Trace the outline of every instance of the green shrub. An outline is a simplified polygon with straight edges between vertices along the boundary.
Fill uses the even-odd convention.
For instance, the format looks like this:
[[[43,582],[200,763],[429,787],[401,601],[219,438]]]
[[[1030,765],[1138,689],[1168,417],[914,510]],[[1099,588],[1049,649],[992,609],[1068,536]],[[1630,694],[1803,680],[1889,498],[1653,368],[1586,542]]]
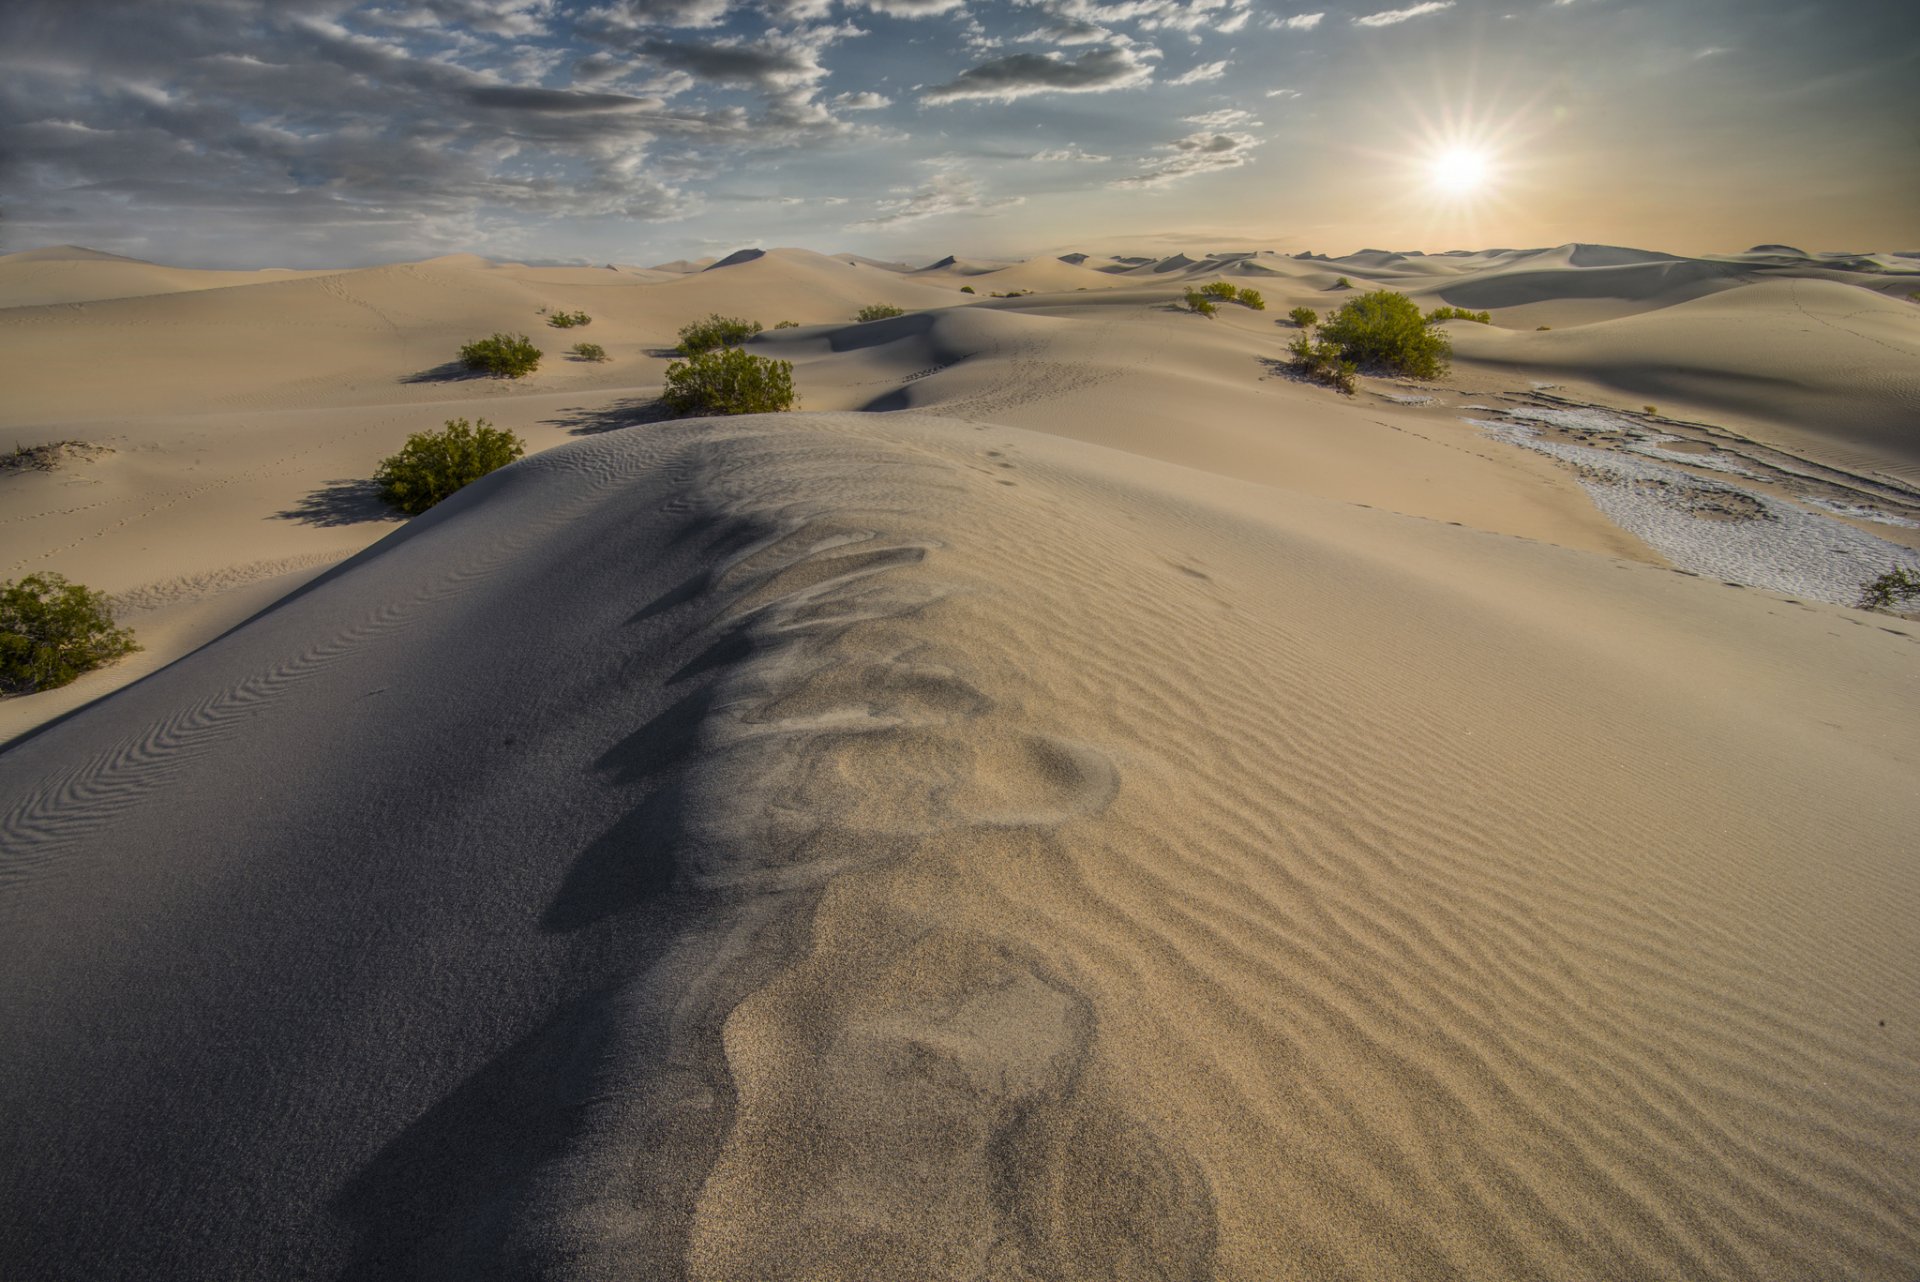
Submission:
[[[495,377],[521,378],[536,369],[543,353],[534,346],[526,335],[496,334],[461,347],[460,359],[468,367]]]
[[[901,308],[886,304],[873,304],[861,308],[854,318],[856,322],[863,323],[902,316],[906,313]]]
[[[1650,416],[1658,416],[1658,410],[1656,406],[1651,404],[1647,404],[1643,406],[1643,412]]]
[[[1200,288],[1199,292],[1209,298],[1225,301],[1233,301],[1237,298],[1238,292],[1237,288],[1230,283],[1223,281],[1214,281]]]
[[[385,501],[411,516],[424,512],[462,488],[524,455],[525,443],[510,431],[495,428],[482,418],[471,425],[463,418],[447,420],[441,431],[411,434],[400,452],[381,461],[374,478]]]
[[[1238,291],[1237,300],[1240,304],[1254,311],[1264,311],[1266,306],[1263,296],[1256,290],[1244,286]]]
[[[960,292],[971,294],[975,294],[976,292],[974,288],[968,284],[960,288]]]
[[[139,649],[129,629],[115,627],[111,607],[105,595],[69,581],[56,573],[37,573],[0,586],[0,689],[10,693],[27,693],[64,686],[82,674]]]
[[[1904,568],[1896,567],[1862,585],[1859,607],[1867,609],[1889,608],[1902,603],[1920,599],[1920,573]]]
[[[1540,325],[1535,328],[1537,332],[1547,331],[1551,330],[1551,326],[1545,325]]]
[[[774,331],[800,327],[798,322],[790,320],[783,320],[776,323],[773,327]]]
[[[693,356],[719,348],[738,347],[763,330],[760,322],[711,314],[706,319],[690,323],[679,331],[677,350],[683,356]]]
[[[1417,306],[1404,295],[1380,289],[1350,300],[1319,326],[1319,337],[1338,348],[1344,358],[1361,367],[1370,367],[1422,379],[1438,378],[1450,366],[1451,341],[1422,316]]]
[[[1487,311],[1472,311],[1451,306],[1441,306],[1428,313],[1426,317],[1427,324],[1431,324],[1449,320],[1464,320],[1482,324],[1491,324],[1491,315]]]
[[[1304,329],[1312,328],[1318,321],[1317,313],[1312,309],[1302,306],[1292,308],[1288,315],[1291,322],[1298,327]]]
[[[667,369],[662,401],[679,415],[731,415],[776,412],[792,409],[797,404],[790,361],[759,357],[735,348],[723,348],[691,356],[687,361],[671,363]]]
[[[591,323],[591,317],[583,311],[553,313],[547,319],[548,326],[559,328],[569,328],[587,325]]]
[[[1015,298],[1027,296],[1035,292],[1030,289],[1019,289],[1011,291],[990,293],[990,297],[997,298]]]
[[[1348,277],[1341,276],[1336,280],[1335,288],[1342,289],[1348,289],[1353,288]]]
[[[1213,318],[1217,313],[1217,306],[1208,295],[1197,289],[1189,288],[1185,291],[1183,300],[1187,309],[1191,312]]]
[[[1297,336],[1289,347],[1291,367],[1304,376],[1334,387],[1342,393],[1350,395],[1356,393],[1358,368],[1354,361],[1347,358],[1336,344],[1323,340],[1313,343],[1304,333]]]
[[[602,345],[589,342],[582,342],[574,345],[570,350],[575,358],[583,361],[596,362],[607,362],[610,358]]]

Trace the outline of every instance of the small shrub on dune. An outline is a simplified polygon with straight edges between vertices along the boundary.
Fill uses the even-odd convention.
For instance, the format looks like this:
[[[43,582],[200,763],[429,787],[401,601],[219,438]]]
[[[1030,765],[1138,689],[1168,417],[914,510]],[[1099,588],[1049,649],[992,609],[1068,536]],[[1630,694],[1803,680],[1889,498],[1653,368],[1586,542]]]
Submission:
[[[1237,288],[1230,283],[1223,281],[1214,281],[1200,288],[1199,292],[1209,298],[1224,301],[1235,301],[1238,294]]]
[[[1336,282],[1334,288],[1339,289],[1348,289],[1353,288],[1348,277],[1340,276]]]
[[[400,452],[382,461],[374,477],[384,500],[408,515],[421,514],[467,485],[521,457],[525,452],[524,442],[510,431],[494,428],[483,418],[471,424],[464,418],[447,420],[442,430],[411,435]]]
[[[1483,324],[1491,324],[1491,314],[1485,311],[1473,311],[1451,306],[1441,306],[1428,313],[1426,319],[1429,324],[1450,320],[1463,320]]]
[[[519,378],[535,371],[543,354],[526,335],[496,333],[487,338],[478,340],[461,347],[460,360],[470,368],[495,377]]]
[[[1536,327],[1536,332],[1542,332],[1551,330],[1552,327],[1548,325],[1540,325]]]
[[[677,350],[681,355],[689,357],[720,348],[738,347],[762,331],[760,322],[711,314],[706,319],[690,323],[679,331]]]
[[[1328,385],[1347,395],[1356,394],[1358,368],[1355,362],[1346,358],[1337,344],[1323,340],[1313,343],[1304,333],[1297,336],[1289,348],[1291,367],[1302,376]]]
[[[582,342],[574,345],[570,350],[574,357],[579,360],[591,362],[607,362],[610,358],[602,345],[589,342]]]
[[[662,400],[677,415],[733,415],[778,412],[793,409],[798,400],[793,386],[791,362],[755,356],[737,348],[721,348],[696,355],[668,366]]]
[[[583,311],[559,312],[548,316],[547,321],[549,326],[557,328],[570,328],[584,326],[591,323],[591,317]]]
[[[56,573],[38,573],[0,585],[0,692],[29,693],[64,686],[82,674],[139,649],[130,630],[114,626],[112,609],[104,594],[71,582]]]
[[[1309,329],[1318,323],[1318,314],[1312,309],[1303,306],[1293,308],[1289,311],[1288,318],[1296,326],[1302,329]]]
[[[1266,305],[1263,296],[1256,290],[1249,287],[1242,287],[1238,292],[1236,301],[1251,310],[1258,311],[1265,311]]]
[[[854,318],[856,322],[863,323],[897,317],[904,315],[904,309],[891,305],[881,303],[868,305],[861,308]]]
[[[1866,609],[1883,609],[1920,599],[1920,573],[1897,566],[1863,585],[1859,602],[1860,607]]]
[[[1380,289],[1348,301],[1319,327],[1319,338],[1336,346],[1344,358],[1361,367],[1370,367],[1422,379],[1436,379],[1451,365],[1451,343],[1405,295]]]
[[[783,320],[776,323],[773,327],[775,331],[800,327],[798,322],[790,320]]]
[[[975,294],[976,290],[971,285],[964,285],[960,288],[960,292],[968,294]]]
[[[1189,312],[1213,318],[1217,313],[1217,306],[1207,294],[1200,290],[1188,288],[1185,292],[1183,301]]]

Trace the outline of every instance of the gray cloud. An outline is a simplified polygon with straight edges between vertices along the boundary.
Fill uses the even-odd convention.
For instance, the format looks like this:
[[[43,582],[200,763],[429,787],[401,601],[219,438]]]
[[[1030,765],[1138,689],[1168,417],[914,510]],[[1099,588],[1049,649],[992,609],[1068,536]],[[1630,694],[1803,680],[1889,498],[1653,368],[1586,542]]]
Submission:
[[[1202,174],[1241,167],[1249,162],[1251,150],[1261,144],[1260,140],[1246,133],[1223,133],[1203,131],[1193,134],[1167,145],[1165,149],[1173,153],[1137,174],[1116,180],[1109,185],[1120,188],[1162,188]]]
[[[877,213],[873,217],[850,224],[852,228],[886,228],[943,215],[963,213],[981,216],[1025,203],[1022,196],[991,198],[984,195],[977,181],[956,173],[942,173],[934,176],[927,186],[894,200],[881,202]]]
[[[1099,48],[1070,61],[1059,54],[1012,54],[967,69],[950,82],[927,89],[922,96],[926,102],[937,103],[974,99],[1008,101],[1033,94],[1103,92],[1142,84],[1151,79],[1152,69],[1143,53],[1130,48]]]

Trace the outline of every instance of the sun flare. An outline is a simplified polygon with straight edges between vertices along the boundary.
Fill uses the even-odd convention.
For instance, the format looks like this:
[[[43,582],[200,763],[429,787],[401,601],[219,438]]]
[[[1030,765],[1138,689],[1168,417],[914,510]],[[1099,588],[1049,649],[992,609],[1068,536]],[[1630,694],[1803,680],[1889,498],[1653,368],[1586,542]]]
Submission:
[[[1474,149],[1455,147],[1438,153],[1429,162],[1430,176],[1434,184],[1442,190],[1455,195],[1467,195],[1487,187],[1491,174],[1491,161],[1486,152]]]

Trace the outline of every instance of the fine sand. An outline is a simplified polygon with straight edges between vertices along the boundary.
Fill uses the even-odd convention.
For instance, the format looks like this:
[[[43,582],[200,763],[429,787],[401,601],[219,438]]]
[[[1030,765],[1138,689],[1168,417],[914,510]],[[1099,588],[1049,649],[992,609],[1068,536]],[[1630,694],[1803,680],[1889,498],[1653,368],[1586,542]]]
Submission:
[[[0,426],[26,444],[84,442],[0,473],[0,578],[47,568],[112,593],[147,650],[65,689],[1,704],[0,866],[0,1277],[701,1279],[1911,1279],[1920,1254],[1919,624],[1847,605],[1865,576],[1920,559],[1920,318],[1898,258],[1824,260],[1782,247],[1706,260],[1581,245],[1454,255],[1079,255],[901,265],[784,250],[654,267],[534,268],[461,257],[342,273],[186,274],[67,249],[0,258]],[[1461,359],[1437,386],[1370,379],[1347,399],[1279,371],[1290,306],[1337,307],[1341,278],[1496,313],[1448,325]],[[803,414],[667,423],[653,406],[677,327],[710,311],[794,322],[751,348],[794,361]],[[365,478],[410,433],[465,415],[519,430],[530,456],[404,525],[382,511]],[[518,385],[464,378],[448,361],[459,343],[498,328],[533,333],[549,356]],[[1186,285],[1224,277],[1267,296],[1210,322],[1170,307]],[[590,311],[586,330],[547,330],[539,309]],[[606,365],[561,359],[582,338],[608,347]],[[853,326],[874,301],[910,314]]]

